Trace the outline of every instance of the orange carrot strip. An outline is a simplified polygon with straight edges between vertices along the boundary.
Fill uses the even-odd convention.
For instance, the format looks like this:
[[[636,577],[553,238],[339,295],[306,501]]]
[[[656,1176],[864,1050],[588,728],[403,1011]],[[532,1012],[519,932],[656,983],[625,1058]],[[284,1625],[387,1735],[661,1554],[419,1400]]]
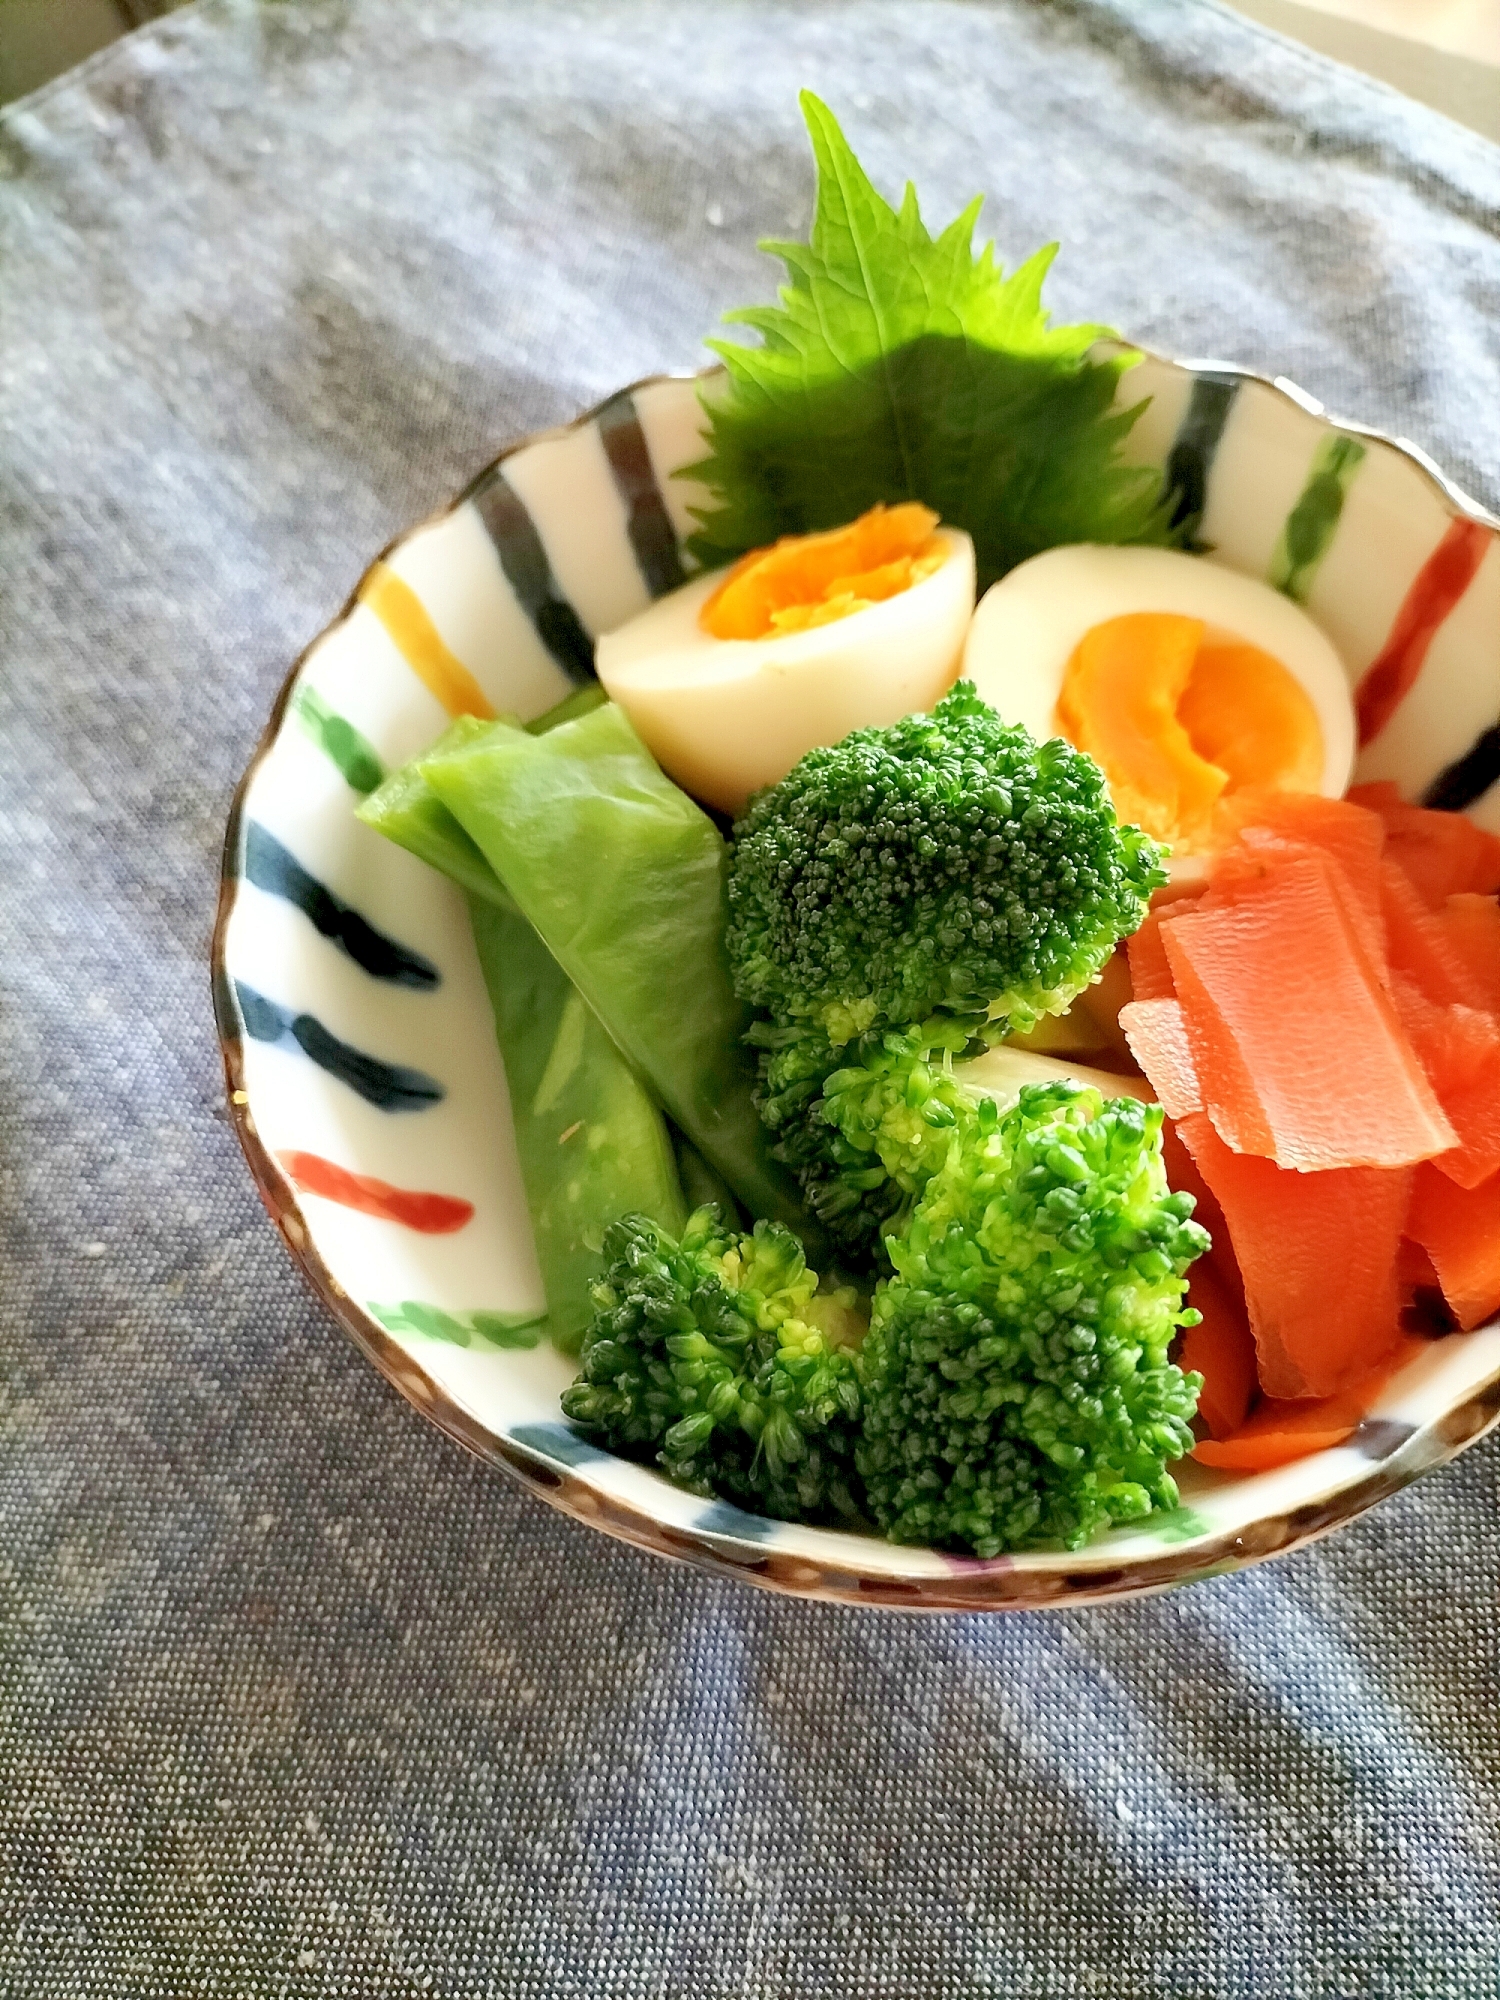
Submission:
[[[1450,1308],[1464,1330],[1474,1329],[1500,1311],[1500,1175],[1472,1189],[1460,1188],[1432,1162],[1418,1169],[1406,1232],[1427,1250]]]
[[[1449,895],[1460,893],[1494,894],[1500,887],[1500,839],[1475,825],[1462,814],[1430,810],[1406,804],[1393,784],[1382,782],[1352,788],[1348,800],[1378,813],[1386,826],[1386,853],[1402,868],[1429,906],[1440,910]]]
[[[1213,1265],[1205,1257],[1191,1267],[1187,1304],[1203,1315],[1198,1325],[1183,1332],[1177,1362],[1184,1371],[1196,1371],[1204,1377],[1197,1410],[1215,1438],[1228,1437],[1243,1424],[1256,1384],[1254,1342],[1242,1300],[1223,1283]]]
[[[1410,1199],[1412,1171],[1358,1167],[1313,1173],[1286,1171],[1270,1161],[1234,1152],[1223,1142],[1205,1113],[1178,1120],[1176,1129],[1222,1210],[1243,1281],[1250,1326],[1255,1335],[1260,1383],[1267,1394],[1287,1398],[1329,1396],[1390,1346],[1398,1326],[1397,1251]]]
[[[1163,913],[1153,908],[1135,933],[1128,938],[1126,946],[1133,1001],[1147,1001],[1174,998],[1172,975],[1162,940]]]
[[[1232,1146],[1305,1171],[1409,1164],[1455,1145],[1456,1137],[1343,908],[1333,863],[1318,852],[1279,863],[1260,889],[1237,902],[1188,912],[1164,926],[1163,937],[1209,1115]]]
[[[1500,903],[1492,896],[1469,892],[1453,893],[1435,918],[1449,947],[1461,961],[1482,998],[1482,1004],[1493,1012],[1500,1013]]]
[[[1180,1003],[1173,999],[1132,1002],[1121,1010],[1119,1020],[1133,1057],[1152,1085],[1169,1118],[1178,1118],[1203,1109],[1203,1099]]]
[[[1328,857],[1345,892],[1344,906],[1369,960],[1378,965],[1384,953],[1384,930],[1380,894],[1380,865],[1386,830],[1379,816],[1364,807],[1316,795],[1261,790],[1244,792],[1221,808],[1225,823],[1239,829],[1239,846],[1246,857],[1272,858],[1275,854],[1316,849]],[[1236,852],[1230,848],[1216,870],[1210,901],[1226,893]]]
[[[1462,1187],[1474,1188],[1500,1169],[1500,1019],[1488,1012],[1459,1005],[1437,1006],[1398,975],[1394,987],[1396,1002],[1412,1044],[1457,1135],[1457,1145],[1435,1156],[1434,1164]]]
[[[1388,859],[1381,866],[1381,898],[1387,936],[1387,961],[1392,971],[1411,979],[1426,997],[1441,1006],[1453,1004],[1481,1007],[1486,1003],[1483,985],[1470,972],[1464,957],[1450,941],[1444,924],[1427,906],[1402,868]]]
[[[1191,1455],[1200,1462],[1219,1469],[1247,1472],[1270,1470],[1343,1443],[1353,1434],[1392,1376],[1430,1344],[1420,1339],[1402,1338],[1357,1382],[1330,1398],[1302,1400],[1263,1399],[1233,1436],[1199,1441]]]

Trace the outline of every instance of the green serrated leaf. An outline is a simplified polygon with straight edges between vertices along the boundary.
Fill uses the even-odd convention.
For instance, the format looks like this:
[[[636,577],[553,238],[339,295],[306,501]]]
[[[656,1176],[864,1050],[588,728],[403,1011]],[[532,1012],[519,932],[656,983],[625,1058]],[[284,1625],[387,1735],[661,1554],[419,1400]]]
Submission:
[[[719,505],[700,510],[691,548],[710,566],[786,535],[839,526],[879,501],[921,500],[974,537],[981,590],[1015,564],[1047,547],[1078,541],[1168,543],[1173,539],[1155,468],[1124,465],[1119,450],[1144,405],[1114,409],[1117,381],[1139,356],[1088,357],[1105,326],[1051,326],[1039,296],[1057,246],[1045,247],[1008,276],[996,265],[991,244],[972,252],[978,197],[934,240],[909,183],[898,211],[876,192],[825,104],[806,91],[801,98],[817,164],[817,202],[808,244],[764,242],[788,269],[779,304],[733,310],[725,320],[759,333],[760,346],[712,340],[726,372],[703,386],[711,455],[683,473],[705,483]]]

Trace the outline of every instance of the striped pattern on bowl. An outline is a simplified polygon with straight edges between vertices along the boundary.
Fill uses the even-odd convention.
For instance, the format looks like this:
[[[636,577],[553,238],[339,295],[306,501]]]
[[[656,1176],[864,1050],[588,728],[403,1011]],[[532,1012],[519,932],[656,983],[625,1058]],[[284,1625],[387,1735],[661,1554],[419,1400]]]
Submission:
[[[232,1112],[259,1187],[290,1249],[358,1344],[408,1398],[444,1429],[563,1508],[637,1544],[799,1594],[917,1608],[1006,1608],[1105,1599],[1166,1587],[1257,1560],[1328,1530],[1460,1449],[1500,1412],[1500,1324],[1436,1344],[1398,1377],[1350,1443],[1275,1472],[1237,1479],[1182,1464],[1183,1506],[1070,1555],[1026,1554],[982,1563],[759,1518],[696,1497],[581,1440],[560,1417],[557,1398],[572,1370],[540,1337],[543,1302],[514,1148],[505,1081],[460,892],[355,820],[354,803],[461,714],[535,716],[593,674],[592,641],[683,581],[694,566],[684,547],[703,494],[672,474],[702,454],[697,381],[661,377],[621,392],[572,425],[523,442],[488,468],[446,513],[408,533],[372,565],[342,616],[307,650],[283,689],[230,816],[214,954],[214,985]],[[1266,579],[1305,606],[1333,638],[1351,674],[1360,724],[1360,778],[1394,778],[1405,795],[1500,828],[1500,528],[1414,448],[1331,418],[1296,388],[1217,363],[1176,363],[1148,356],[1122,379],[1123,400],[1151,399],[1131,438],[1131,457],[1158,466],[1175,515],[1208,560]]]

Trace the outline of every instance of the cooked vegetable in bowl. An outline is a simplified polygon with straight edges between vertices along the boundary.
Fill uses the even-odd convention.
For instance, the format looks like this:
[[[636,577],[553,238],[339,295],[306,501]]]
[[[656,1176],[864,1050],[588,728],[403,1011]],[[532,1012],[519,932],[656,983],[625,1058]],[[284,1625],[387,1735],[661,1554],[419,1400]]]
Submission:
[[[1357,503],[1356,466],[1403,487],[1414,547],[1437,509],[1443,562],[1418,566],[1374,660],[1339,602],[1324,603],[1296,508],[1260,565],[1244,545],[1261,496],[1221,504],[1219,459],[1233,464],[1234,378],[1154,365],[1091,328],[1050,329],[1037,299],[1046,256],[1008,277],[970,249],[972,209],[938,239],[875,194],[823,106],[806,101],[821,177],[811,243],[779,246],[793,283],[702,383],[647,385],[493,467],[451,514],[394,550],[298,676],[289,716],[243,790],[230,850],[256,897],[228,888],[218,950],[227,1057],[260,1180],[298,1252],[377,1359],[450,1428],[617,1532],[796,1587],[886,1601],[1003,1603],[1154,1587],[1318,1533],[1478,1432],[1500,1397],[1500,1137],[1500,838],[1411,798],[1460,784],[1430,722],[1402,739],[1435,674],[1472,672],[1472,641],[1446,641],[1434,593],[1494,588],[1493,535],[1395,450],[1333,432],[1298,406],[1312,479]],[[303,963],[256,896],[297,904],[368,987],[328,986],[332,1028],[294,990]],[[320,839],[340,885],[296,898]]]

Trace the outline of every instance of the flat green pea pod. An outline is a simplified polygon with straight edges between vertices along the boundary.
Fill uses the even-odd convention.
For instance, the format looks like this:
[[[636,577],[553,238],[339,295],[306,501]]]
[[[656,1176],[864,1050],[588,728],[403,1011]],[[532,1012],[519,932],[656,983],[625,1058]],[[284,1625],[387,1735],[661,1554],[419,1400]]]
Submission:
[[[668,1113],[754,1216],[781,1220],[806,1235],[809,1223],[792,1176],[773,1159],[752,1096],[754,1069],[743,1039],[749,1015],[734,995],[724,945],[727,845],[709,817],[661,773],[618,706],[608,704],[536,738],[503,727],[422,760],[422,773],[463,826]]]
[[[469,894],[509,909],[516,907],[481,852],[423,776],[417,759],[392,774],[354,810],[361,820],[457,882]],[[510,716],[500,718],[511,727],[522,727],[530,734],[539,734],[602,706],[607,698],[597,681],[574,690],[551,709],[523,726]],[[494,724],[475,716],[459,716],[426,754],[432,755],[458,748],[487,733]]]
[[[562,1351],[575,1354],[592,1310],[589,1290],[599,1274],[602,1231],[622,1214],[640,1209],[669,1230],[680,1229],[686,1215],[667,1127],[653,1101],[577,991],[503,888],[490,865],[413,763],[386,780],[357,810],[364,822],[455,880],[465,889],[480,963],[490,997],[511,1100],[516,1141],[549,1312],[548,1335]],[[460,718],[440,741],[447,749],[472,742],[497,729],[515,735],[514,725]],[[599,704],[582,690],[548,717]]]
[[[355,808],[357,818],[450,878],[470,896],[512,911],[516,908],[483,854],[422,775],[419,763],[412,761],[393,773]],[[457,719],[433,747],[435,751],[455,749],[489,731],[495,725],[470,715]]]
[[[665,1121],[599,1021],[532,927],[520,913],[471,895],[470,913],[479,960],[491,1000],[511,1101],[517,1146],[548,1307],[548,1333],[563,1353],[576,1354],[593,1311],[589,1290],[600,1274],[603,1230],[624,1213],[640,1209],[669,1229],[682,1227],[687,1216]]]

